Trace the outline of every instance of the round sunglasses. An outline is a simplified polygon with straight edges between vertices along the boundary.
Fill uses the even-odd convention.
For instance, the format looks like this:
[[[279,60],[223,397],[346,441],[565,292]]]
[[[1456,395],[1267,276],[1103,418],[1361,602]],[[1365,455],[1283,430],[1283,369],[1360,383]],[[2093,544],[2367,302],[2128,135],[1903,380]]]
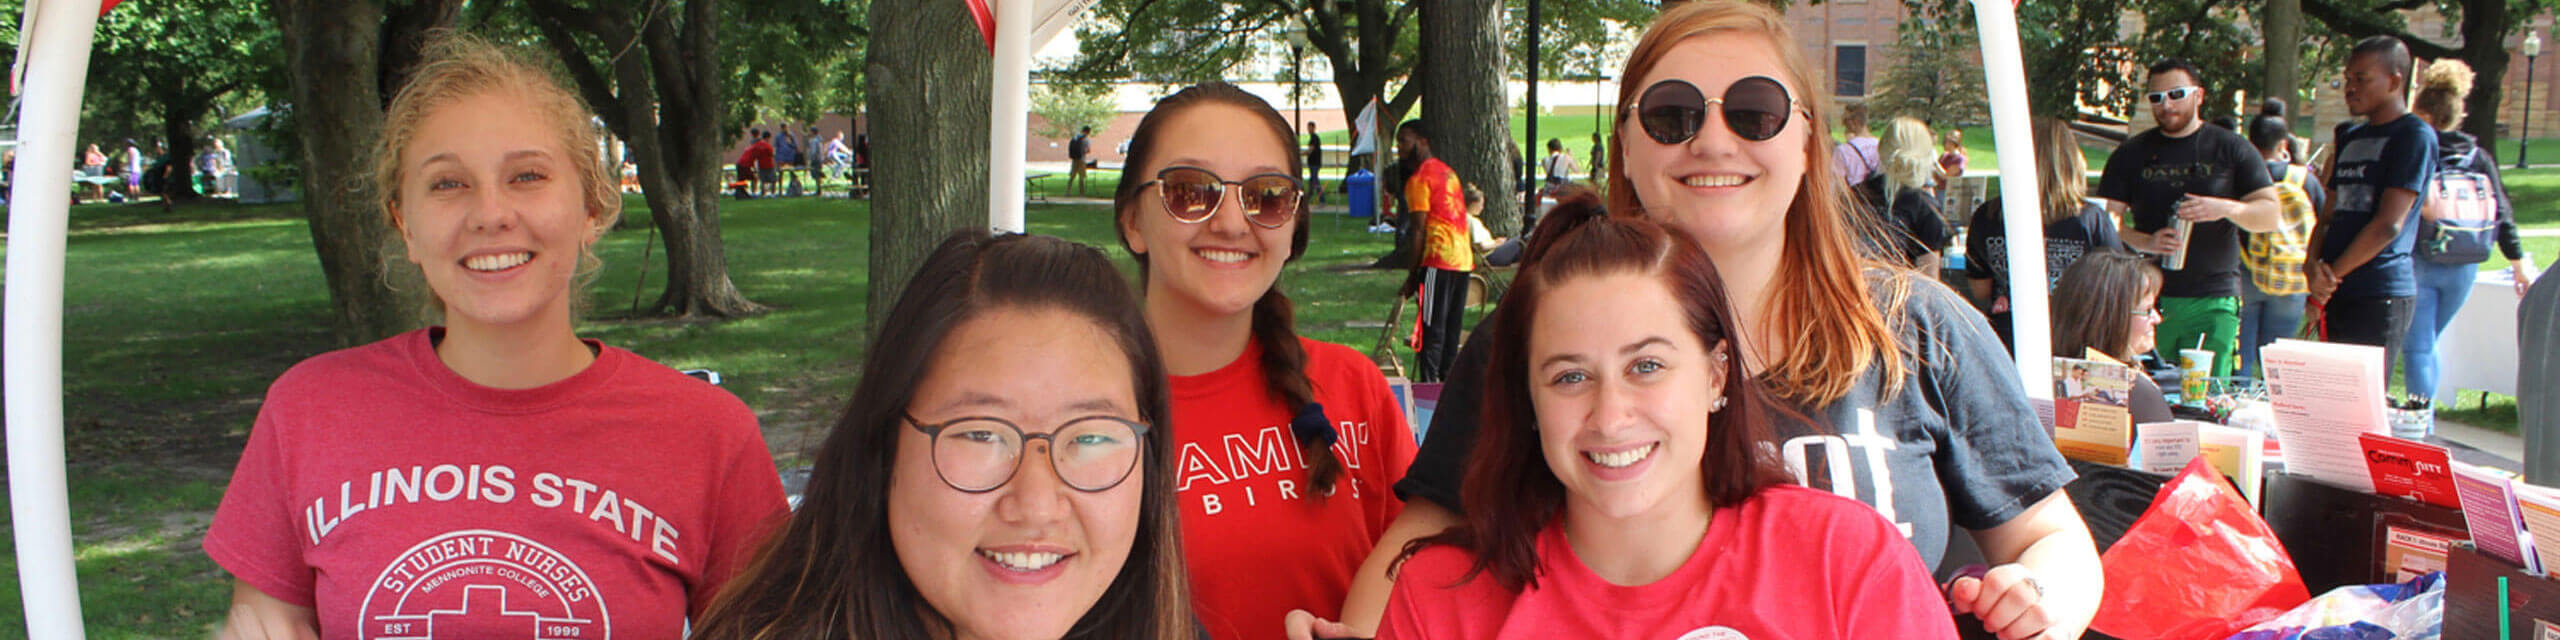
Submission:
[[[1177,165],[1160,170],[1155,179],[1141,185],[1158,189],[1160,202],[1168,215],[1181,222],[1194,224],[1208,221],[1222,203],[1228,186],[1238,186],[1237,198],[1248,220],[1257,226],[1274,229],[1284,226],[1296,217],[1303,192],[1302,181],[1297,177],[1276,173],[1259,174],[1240,181],[1227,181],[1207,169]]]
[[[1729,86],[1721,97],[1708,99],[1696,85],[1683,80],[1671,79],[1658,82],[1646,89],[1638,102],[1635,117],[1647,136],[1659,143],[1667,145],[1683,144],[1694,138],[1702,128],[1710,105],[1719,106],[1726,127],[1736,135],[1750,141],[1767,141],[1783,131],[1800,105],[1775,78],[1754,75],[1739,79]]]

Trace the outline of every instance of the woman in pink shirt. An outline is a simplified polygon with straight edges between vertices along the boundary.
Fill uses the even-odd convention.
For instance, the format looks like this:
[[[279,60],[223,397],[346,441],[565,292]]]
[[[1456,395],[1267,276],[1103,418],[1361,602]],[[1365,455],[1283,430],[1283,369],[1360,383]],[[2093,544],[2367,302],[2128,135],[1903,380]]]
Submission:
[[[1635,217],[1611,217],[1588,195],[1561,204],[1536,233],[1517,283],[1500,309],[1477,450],[1466,471],[1464,525],[1407,547],[1378,636],[1384,638],[1594,637],[1609,638],[1953,638],[1953,622],[1919,557],[1890,522],[1859,501],[1789,484],[1766,413],[1771,411],[1727,340],[1734,324],[1717,271],[1699,244],[1684,233]]]

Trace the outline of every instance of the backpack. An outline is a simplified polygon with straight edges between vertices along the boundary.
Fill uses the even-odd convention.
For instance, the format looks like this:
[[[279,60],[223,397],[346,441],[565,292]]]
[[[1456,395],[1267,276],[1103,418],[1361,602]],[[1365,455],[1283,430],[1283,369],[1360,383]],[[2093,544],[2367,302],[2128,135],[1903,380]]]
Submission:
[[[2482,263],[2487,260],[2497,239],[2497,219],[2496,184],[2486,175],[2470,168],[2479,151],[2475,146],[2463,154],[2444,158],[2436,173],[2429,181],[2429,200],[2422,209],[2422,223],[2418,237],[2418,255],[2430,262],[2453,265]]]

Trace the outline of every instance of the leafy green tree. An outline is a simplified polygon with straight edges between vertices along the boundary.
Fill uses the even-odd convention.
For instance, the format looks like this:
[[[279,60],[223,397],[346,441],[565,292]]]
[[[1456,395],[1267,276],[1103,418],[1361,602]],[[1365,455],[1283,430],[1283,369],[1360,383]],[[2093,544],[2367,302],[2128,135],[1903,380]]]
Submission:
[[[1913,18],[1899,23],[1892,64],[1887,66],[1874,95],[1867,100],[1873,113],[1882,120],[1906,115],[1923,120],[1934,129],[1973,125],[1989,121],[1988,104],[1982,65],[1973,62],[1980,48],[1969,6],[1954,11],[1917,7]]]
[[[107,13],[100,21],[88,73],[83,126],[103,148],[120,147],[122,138],[133,138],[145,153],[153,152],[153,138],[165,143],[177,175],[163,187],[166,197],[185,200],[195,196],[190,169],[204,131],[227,97],[260,93],[259,78],[269,68],[283,64],[276,30],[254,0],[176,0]]]
[[[1057,140],[1069,139],[1083,127],[1098,127],[1106,125],[1118,114],[1116,99],[1104,86],[1050,83],[1035,87],[1031,95],[1031,113],[1040,116],[1044,122],[1033,134],[1040,137]]]
[[[2349,40],[2386,34],[2404,41],[2414,56],[2421,59],[2454,58],[2464,60],[2477,74],[2472,91],[2467,100],[2463,130],[2476,136],[2487,150],[2494,152],[2498,133],[2504,74],[2511,58],[2506,44],[2519,28],[2527,24],[2531,17],[2552,9],[2554,0],[2300,0],[2302,14]],[[2430,6],[2452,23],[2453,30],[2433,37],[2410,31],[2402,11]],[[2318,78],[2335,74],[2306,74]]]

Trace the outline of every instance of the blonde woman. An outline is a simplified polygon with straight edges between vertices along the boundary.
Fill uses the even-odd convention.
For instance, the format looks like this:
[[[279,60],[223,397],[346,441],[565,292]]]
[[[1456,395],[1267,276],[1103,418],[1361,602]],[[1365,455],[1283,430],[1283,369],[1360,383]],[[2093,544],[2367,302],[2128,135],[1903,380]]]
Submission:
[[[1928,273],[1936,272],[1937,255],[1947,245],[1949,233],[1941,216],[1938,195],[1931,191],[1938,166],[1927,125],[1914,118],[1905,116],[1892,119],[1881,142],[1884,208],[1878,211],[1881,217],[1875,220],[1883,254]]]
[[[360,638],[433,634],[444,637],[524,637],[530,624],[523,617],[488,615],[498,605],[546,619],[545,637],[679,637],[743,559],[743,551],[786,512],[782,488],[752,412],[729,393],[629,352],[576,336],[575,301],[596,264],[592,246],[620,215],[621,197],[600,161],[590,111],[546,72],[473,37],[442,35],[393,101],[374,152],[375,180],[384,208],[442,312],[442,325],[311,358],[283,374],[270,389],[202,548],[236,579],[225,638]]]

